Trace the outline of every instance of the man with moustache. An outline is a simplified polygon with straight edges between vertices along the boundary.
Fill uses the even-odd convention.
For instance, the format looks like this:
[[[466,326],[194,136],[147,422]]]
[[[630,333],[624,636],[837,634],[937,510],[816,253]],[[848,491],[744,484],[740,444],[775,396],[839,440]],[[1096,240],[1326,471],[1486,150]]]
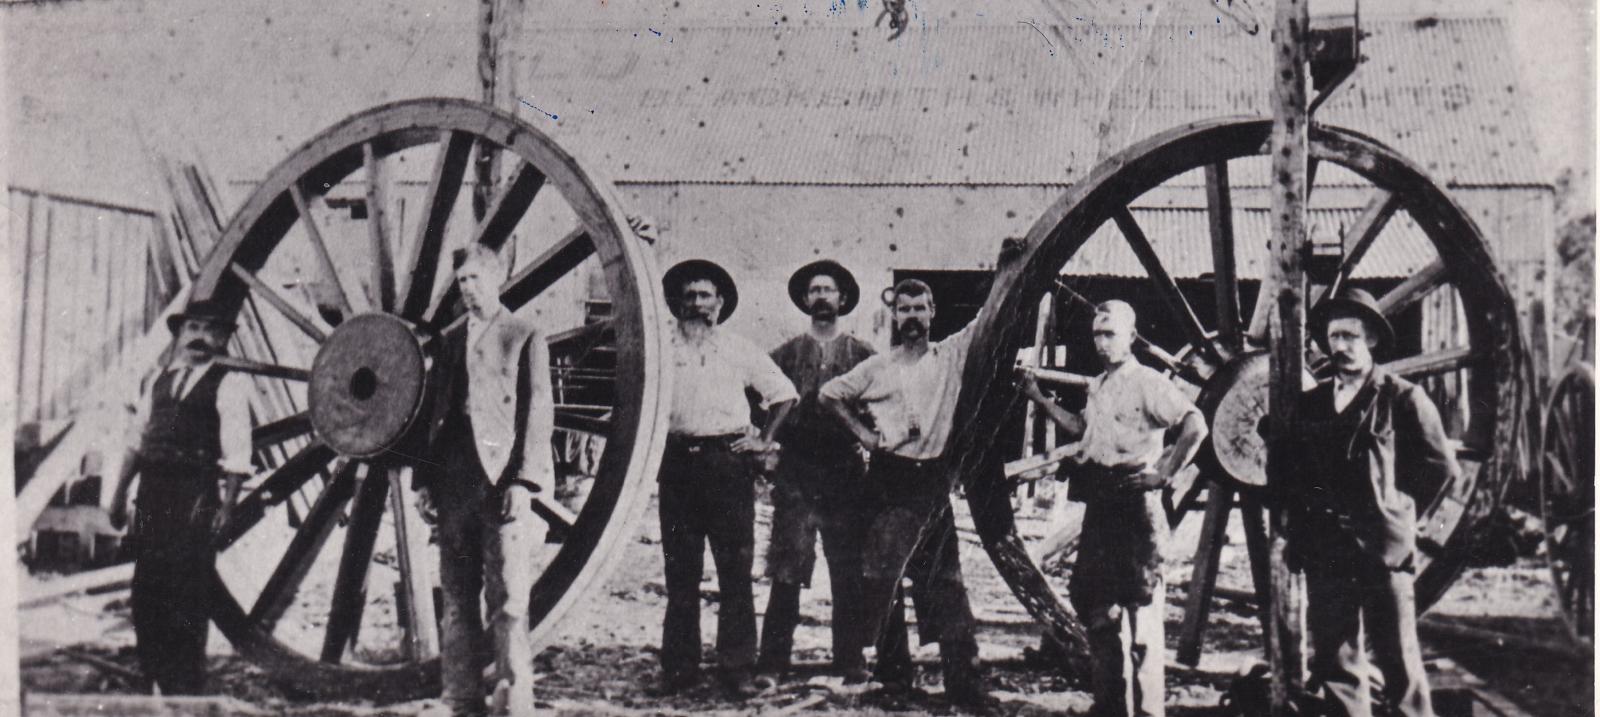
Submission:
[[[1432,715],[1431,700],[1417,634],[1415,606],[1416,495],[1432,495],[1461,475],[1437,408],[1421,388],[1375,365],[1374,355],[1394,346],[1394,331],[1371,295],[1362,289],[1347,289],[1316,307],[1309,318],[1307,330],[1330,360],[1334,376],[1300,395],[1297,433],[1289,438],[1298,466],[1286,488],[1289,505],[1289,549],[1292,563],[1305,572],[1311,688],[1324,690],[1327,715],[1363,717],[1373,714],[1362,640],[1363,631],[1383,677],[1383,696],[1389,711],[1413,717]]]
[[[1093,716],[1164,715],[1164,585],[1161,569],[1168,528],[1160,492],[1193,457],[1208,430],[1199,409],[1167,378],[1132,358],[1136,316],[1130,304],[1114,300],[1098,305],[1092,322],[1093,342],[1105,370],[1089,382],[1087,402],[1081,416],[1070,413],[1042,393],[1032,370],[1019,366],[1022,391],[1078,444],[1065,469],[1070,476],[1069,499],[1086,503],[1078,552],[1069,587],[1070,601],[1087,628],[1092,665]],[[1164,446],[1164,437],[1174,427],[1178,434],[1170,446]]]
[[[144,675],[165,695],[197,694],[203,690],[206,677],[205,653],[211,612],[210,577],[215,562],[214,535],[227,522],[241,485],[251,472],[252,447],[249,414],[250,378],[222,367],[213,359],[223,354],[235,326],[221,305],[202,299],[166,320],[175,339],[163,368],[144,381],[133,407],[135,430],[121,465],[110,508],[110,523],[119,530],[127,525],[129,486],[136,475],[140,478],[131,538],[136,558],[130,598],[139,664]]]
[[[663,286],[678,321],[670,333],[674,383],[668,436],[659,476],[659,511],[667,597],[660,654],[662,676],[653,693],[666,696],[692,687],[701,681],[700,589],[705,547],[709,543],[720,586],[716,651],[722,687],[731,697],[746,699],[762,691],[752,675],[758,646],[752,584],[754,537],[756,461],[777,449],[773,439],[798,397],[793,385],[769,357],[744,338],[718,328],[735,310],[739,294],[731,276],[714,262],[694,258],[675,265],[663,276]],[[769,420],[758,434],[752,426],[747,389],[758,394]]]
[[[531,508],[535,496],[552,499],[555,481],[551,439],[555,418],[545,337],[533,324],[515,316],[500,303],[498,289],[508,273],[503,259],[490,247],[474,244],[453,253],[455,278],[467,316],[466,327],[445,335],[437,368],[444,384],[428,405],[428,457],[414,472],[420,515],[434,527],[439,546],[442,605],[440,644],[444,707],[454,715],[485,714],[483,679],[484,614],[480,609],[480,594],[487,611],[496,675],[489,712],[514,715],[533,714],[533,655],[527,618],[534,573],[533,560],[545,541],[547,525]]]
[[[801,585],[808,585],[814,569],[816,536],[820,532],[832,590],[833,667],[850,684],[865,682],[859,590],[863,517],[859,513],[865,464],[849,429],[819,403],[817,393],[822,384],[847,371],[875,353],[868,344],[838,329],[837,318],[850,313],[859,301],[859,287],[851,273],[835,261],[823,260],[804,265],[791,276],[788,289],[792,302],[811,317],[809,329],[773,350],[771,358],[798,389],[800,398],[777,436],[783,448],[772,489],[773,515],[766,570],[773,583],[763,625],[758,671],[780,676],[790,668],[794,632],[799,621]]]
[[[821,387],[819,399],[848,426],[861,445],[870,449],[864,517],[869,527],[863,550],[863,622],[867,635],[876,639],[878,659],[873,676],[883,684],[882,697],[895,707],[913,695],[915,677],[906,630],[901,577],[912,580],[910,591],[918,616],[919,641],[939,643],[946,696],[954,704],[981,712],[991,711],[997,706],[984,685],[977,659],[976,627],[964,585],[943,454],[951,430],[975,322],[941,342],[930,342],[928,332],[936,311],[932,289],[922,281],[907,278],[889,290],[894,330],[900,342],[888,353],[874,356]],[[1017,240],[1006,240],[999,259],[1004,263],[1021,250]],[[857,415],[860,409],[872,419],[870,424]]]

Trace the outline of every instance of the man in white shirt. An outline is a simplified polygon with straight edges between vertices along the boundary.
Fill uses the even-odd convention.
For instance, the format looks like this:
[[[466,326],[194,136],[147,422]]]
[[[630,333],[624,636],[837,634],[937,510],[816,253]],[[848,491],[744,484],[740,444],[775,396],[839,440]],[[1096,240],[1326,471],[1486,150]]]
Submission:
[[[215,560],[213,536],[227,521],[242,482],[251,474],[251,430],[248,413],[249,377],[216,365],[214,358],[224,353],[234,326],[221,304],[200,300],[167,320],[175,339],[165,366],[144,381],[133,409],[129,448],[124,456],[110,508],[110,523],[119,530],[128,523],[127,498],[133,477],[140,476],[135,523],[131,536],[136,557],[130,600],[141,671],[166,695],[195,694],[203,690],[206,676],[205,653],[211,609],[209,579]]]
[[[767,354],[743,338],[719,328],[737,306],[737,288],[725,269],[708,260],[688,260],[675,265],[664,275],[663,286],[678,322],[670,334],[674,384],[667,444],[659,476],[659,509],[668,601],[660,653],[662,672],[657,694],[672,694],[697,684],[701,680],[700,589],[705,547],[709,542],[720,586],[717,645],[720,682],[732,697],[747,698],[760,692],[753,679],[757,642],[752,583],[756,461],[776,449],[773,437],[798,397],[794,386]],[[752,426],[747,389],[758,393],[769,420],[758,435]]]
[[[499,301],[498,288],[508,275],[504,262],[493,249],[474,244],[454,253],[455,277],[468,318],[465,328],[445,336],[437,370],[444,376],[442,390],[433,397],[428,427],[429,460],[420,463],[414,475],[422,517],[435,525],[440,554],[443,612],[440,637],[444,703],[457,715],[482,715],[485,707],[480,650],[484,640],[484,617],[479,614],[481,592],[493,641],[497,677],[492,704],[500,714],[531,714],[534,707],[532,688],[533,657],[527,620],[536,556],[546,540],[547,524],[531,509],[535,497],[553,500],[555,476],[551,442],[555,416],[545,336],[532,324],[511,314]]]
[[[939,642],[947,698],[955,704],[983,711],[994,708],[979,671],[974,619],[965,591],[947,479],[942,458],[953,421],[975,322],[941,342],[929,342],[928,332],[936,311],[932,291],[924,282],[910,278],[894,286],[891,305],[898,344],[889,353],[872,356],[819,389],[821,403],[835,412],[872,453],[866,478],[868,533],[863,550],[863,623],[876,641],[878,658],[874,673],[888,701],[898,703],[912,695],[915,676],[906,631],[901,576],[910,578],[921,643]],[[857,411],[864,411],[872,422],[863,421]]]
[[[1089,383],[1087,403],[1081,416],[1068,413],[1042,393],[1032,372],[1021,368],[1023,392],[1078,442],[1066,472],[1071,476],[1070,499],[1086,503],[1077,560],[1070,583],[1070,600],[1088,630],[1096,716],[1164,715],[1164,586],[1161,570],[1168,526],[1159,493],[1194,456],[1208,430],[1199,409],[1167,378],[1132,357],[1136,317],[1131,305],[1114,299],[1097,306],[1092,325],[1095,348],[1105,370]],[[1163,443],[1167,430],[1176,427],[1179,433],[1169,448]]]

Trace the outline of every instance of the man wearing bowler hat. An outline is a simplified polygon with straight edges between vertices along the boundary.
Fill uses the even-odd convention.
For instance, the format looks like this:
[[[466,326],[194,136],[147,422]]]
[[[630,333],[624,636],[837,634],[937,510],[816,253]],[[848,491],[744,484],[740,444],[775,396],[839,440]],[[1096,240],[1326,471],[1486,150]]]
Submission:
[[[668,598],[660,654],[662,674],[656,693],[670,695],[700,682],[700,591],[705,545],[709,542],[720,586],[716,650],[722,685],[732,697],[747,698],[760,692],[753,678],[757,635],[752,593],[756,461],[775,450],[774,437],[797,398],[794,386],[769,357],[744,338],[718,328],[737,307],[738,291],[729,273],[713,262],[696,259],[675,264],[663,277],[663,286],[678,323],[670,335],[674,382],[667,443],[659,475],[659,511]],[[757,393],[769,419],[760,433],[753,428],[747,390]]]
[[[853,434],[833,412],[819,405],[818,390],[822,384],[846,372],[875,353],[868,343],[840,330],[836,321],[856,308],[860,289],[852,274],[836,261],[820,260],[801,267],[789,278],[788,293],[795,306],[810,316],[809,329],[776,348],[770,356],[796,386],[800,399],[777,435],[783,449],[772,487],[773,516],[766,571],[772,585],[762,630],[758,670],[780,676],[789,669],[802,585],[808,585],[815,566],[815,542],[820,531],[832,590],[833,666],[851,684],[867,680],[863,655],[863,628],[859,623],[860,600],[859,589],[864,516],[860,514],[864,461]]]
[[[1289,545],[1291,559],[1306,575],[1308,636],[1311,649],[1310,687],[1324,690],[1327,714],[1365,717],[1372,714],[1362,638],[1363,630],[1383,676],[1383,697],[1392,712],[1414,717],[1433,714],[1418,640],[1414,599],[1416,515],[1415,495],[1432,495],[1461,474],[1436,407],[1421,388],[1376,366],[1374,357],[1394,348],[1394,330],[1369,292],[1348,288],[1313,309],[1307,330],[1329,359],[1334,375],[1300,396],[1298,430],[1290,439],[1298,467],[1285,489],[1290,500]]]
[[[251,387],[249,377],[223,368],[213,360],[224,353],[235,326],[223,306],[201,299],[166,320],[174,339],[163,366],[142,382],[134,404],[128,450],[124,456],[110,507],[110,523],[119,530],[128,524],[128,492],[135,475],[140,478],[131,540],[136,557],[130,597],[138,658],[144,675],[165,695],[196,694],[204,690],[206,674],[205,655],[211,609],[210,579],[215,559],[213,536],[227,521],[241,484],[250,475],[252,450],[248,403]]]

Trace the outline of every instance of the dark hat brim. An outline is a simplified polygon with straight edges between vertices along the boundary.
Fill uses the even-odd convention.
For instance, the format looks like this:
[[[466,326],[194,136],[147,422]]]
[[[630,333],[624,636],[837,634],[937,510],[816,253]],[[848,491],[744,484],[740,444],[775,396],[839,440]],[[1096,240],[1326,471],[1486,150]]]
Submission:
[[[859,303],[860,290],[857,282],[851,273],[843,265],[831,260],[819,260],[803,266],[792,274],[788,283],[788,291],[793,303],[804,313],[810,313],[806,300],[811,280],[817,275],[827,275],[834,279],[842,296],[838,315],[848,315]]]
[[[676,264],[663,274],[662,285],[668,304],[676,317],[682,285],[691,279],[709,278],[716,287],[724,302],[717,323],[725,323],[733,313],[738,303],[737,286],[729,273],[718,264],[705,259],[690,259]]]
[[[170,333],[176,334],[183,323],[189,320],[198,320],[233,331],[237,329],[236,323],[222,312],[219,307],[209,301],[204,300],[188,306],[185,310],[167,316],[166,323]]]
[[[1352,316],[1361,318],[1370,327],[1374,327],[1378,333],[1378,344],[1376,351],[1386,351],[1393,348],[1395,341],[1395,334],[1392,325],[1376,304],[1366,292],[1360,292],[1361,295],[1354,298],[1344,295],[1324,300],[1315,307],[1308,318],[1308,327],[1313,339],[1324,353],[1329,353],[1326,332],[1327,325],[1333,318],[1343,316]]]

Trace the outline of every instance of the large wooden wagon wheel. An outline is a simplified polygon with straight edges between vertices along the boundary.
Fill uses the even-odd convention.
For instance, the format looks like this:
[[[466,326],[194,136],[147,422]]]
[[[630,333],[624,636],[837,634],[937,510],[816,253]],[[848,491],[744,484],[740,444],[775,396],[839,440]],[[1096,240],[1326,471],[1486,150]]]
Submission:
[[[251,481],[220,541],[215,621],[240,652],[295,688],[309,693],[399,697],[429,691],[437,686],[437,643],[433,602],[437,558],[412,505],[408,473],[419,458],[417,418],[437,377],[431,375],[443,332],[464,330],[448,252],[466,242],[523,249],[501,294],[507,308],[539,307],[534,320],[547,336],[557,397],[557,443],[584,436],[583,449],[602,451],[582,505],[540,493],[536,510],[552,530],[532,597],[531,620],[536,644],[548,637],[559,617],[602,578],[637,514],[646,476],[655,474],[666,423],[656,281],[646,253],[603,186],[536,128],[489,107],[465,101],[434,99],[389,104],[349,117],[303,145],[261,182],[231,221],[193,286],[192,300],[218,299],[265,328],[279,364],[230,359],[229,365],[265,378],[256,385],[294,410],[275,414],[255,406],[257,463],[272,466]],[[473,190],[463,182],[470,159],[497,150],[506,176],[494,187],[480,222],[466,205]],[[612,310],[601,318],[581,308],[595,274],[601,275]]]
[[[1593,367],[1579,363],[1567,371],[1555,385],[1544,410],[1539,501],[1544,531],[1546,558],[1551,568],[1561,608],[1572,636],[1581,643],[1592,645],[1594,630],[1595,462],[1595,391]]]
[[[1062,284],[1063,267],[1093,234],[1112,227],[1134,252],[1167,310],[1159,319],[1187,337],[1184,346],[1142,347],[1141,359],[1169,370],[1175,380],[1198,387],[1212,433],[1198,460],[1203,480],[1258,494],[1264,483],[1264,448],[1255,426],[1265,411],[1268,370],[1267,306],[1240,307],[1230,176],[1256,162],[1265,170],[1270,121],[1222,117],[1156,134],[1106,161],[1049,208],[1030,230],[1022,256],[1001,266],[981,317],[957,415],[971,418],[953,433],[952,455],[959,457],[978,531],[1001,574],[1031,613],[1068,644],[1081,643],[1082,632],[1030,559],[1016,530],[1006,482],[990,447],[1002,444],[996,435],[1019,400],[1012,377],[1014,358],[1031,332],[1023,323],[1045,293]],[[1427,237],[1436,253],[1435,260],[1381,297],[1382,308],[1392,317],[1442,290],[1452,290],[1465,321],[1465,343],[1388,358],[1390,370],[1415,380],[1453,375],[1461,380],[1459,395],[1441,410],[1465,417],[1453,432],[1465,475],[1458,485],[1421,486],[1418,608],[1432,605],[1464,565],[1478,523],[1494,510],[1516,467],[1514,447],[1521,428],[1523,352],[1511,298],[1493,266],[1483,237],[1469,216],[1414,164],[1376,141],[1347,130],[1314,126],[1310,138],[1312,166],[1333,164],[1354,172],[1353,180],[1368,182],[1365,209],[1343,235],[1344,254],[1335,283],[1347,282],[1384,227],[1403,211]],[[1149,236],[1128,207],[1147,192],[1186,174],[1204,182],[1210,213],[1209,236]],[[1179,242],[1206,242],[1215,278],[1215,306],[1192,306],[1162,261],[1162,249]],[[1327,286],[1314,286],[1307,295],[1311,302],[1327,294]]]

